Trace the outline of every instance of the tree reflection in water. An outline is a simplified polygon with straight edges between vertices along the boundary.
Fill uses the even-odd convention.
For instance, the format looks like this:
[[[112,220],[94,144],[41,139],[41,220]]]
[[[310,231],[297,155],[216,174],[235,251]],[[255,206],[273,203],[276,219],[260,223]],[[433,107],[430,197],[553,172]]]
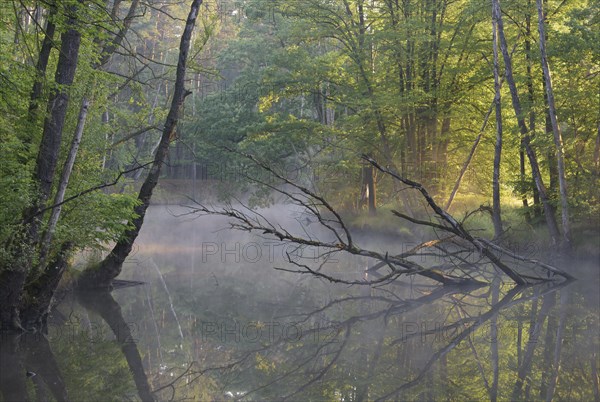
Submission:
[[[154,397],[149,385],[142,361],[128,322],[123,318],[120,305],[114,299],[110,293],[105,291],[89,291],[78,294],[80,303],[91,311],[95,312],[108,324],[116,338],[116,342],[118,343],[125,358],[134,380],[138,394],[143,401],[153,401]]]
[[[119,304],[115,301],[110,292],[103,291],[79,293],[77,300],[89,311],[98,314],[111,329],[114,337],[109,343],[116,343],[120,348],[122,356],[112,355],[110,361],[101,359],[91,366],[98,371],[74,373],[72,369],[87,357],[79,351],[76,355],[77,363],[72,360],[58,362],[51,348],[47,333],[21,334],[7,332],[2,334],[0,390],[1,389],[4,401],[22,401],[33,399],[44,401],[48,400],[48,390],[54,399],[61,401],[69,400],[69,394],[74,395],[73,400],[96,400],[100,395],[108,400],[117,400],[132,394],[128,392],[119,396],[120,387],[113,383],[105,384],[109,387],[113,385],[117,393],[94,395],[94,387],[81,388],[73,387],[68,394],[60,363],[67,367],[66,371],[70,374],[78,375],[81,382],[87,383],[119,366],[120,360],[125,357],[129,373],[133,379],[139,398],[144,401],[154,401],[155,399],[149,386],[140,355],[130,329],[130,324],[124,320]],[[60,350],[64,352],[65,342],[80,341],[88,342],[88,351],[98,344],[95,352],[103,353],[105,344],[103,340],[97,339],[90,325],[88,333],[82,333],[66,325],[53,335],[60,335],[55,340]],[[69,377],[66,382],[73,384],[75,377]],[[33,387],[33,393],[27,382],[29,378]],[[59,360],[67,357],[61,354]],[[123,373],[123,369],[115,371]],[[109,379],[116,378],[109,375]]]
[[[424,285],[351,288],[324,301],[307,294],[276,295],[276,301],[251,300],[237,288],[229,288],[218,298],[219,286],[191,289],[162,304],[149,318],[146,296],[151,296],[158,306],[162,301],[149,284],[113,292],[123,305],[123,310],[110,292],[89,292],[62,303],[53,320],[63,311],[63,326],[50,329],[48,338],[43,334],[2,335],[1,400],[96,400],[100,395],[106,400],[185,400],[190,397],[199,400],[360,400],[513,399],[546,399],[593,400],[597,395],[598,316],[591,300],[570,289],[570,284],[507,287],[496,280],[490,287],[429,287]],[[168,315],[176,308],[184,337]],[[154,290],[166,287],[167,281],[155,284]],[[111,336],[100,332],[109,327]],[[156,346],[163,349],[159,360]]]
[[[9,401],[30,400],[29,393],[38,400],[47,400],[50,393],[58,400],[69,400],[65,386],[60,372],[57,368],[56,362],[50,348],[47,338],[43,335],[31,334],[2,333],[0,355],[0,387],[4,400]],[[28,379],[32,380],[29,384]]]

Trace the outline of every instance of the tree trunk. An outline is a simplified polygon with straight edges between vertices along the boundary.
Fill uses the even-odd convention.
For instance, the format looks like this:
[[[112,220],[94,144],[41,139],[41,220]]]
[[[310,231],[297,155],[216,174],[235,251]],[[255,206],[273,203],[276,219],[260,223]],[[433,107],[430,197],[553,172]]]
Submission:
[[[499,383],[499,356],[498,349],[499,351],[498,338],[498,315],[493,315],[490,320],[491,362],[493,370],[492,385],[491,383],[489,395],[491,402],[496,402],[497,400]],[[500,281],[497,277],[492,283],[492,306],[496,305],[499,301],[500,287]]]
[[[520,166],[519,164],[521,185],[524,186],[525,182],[525,155],[524,151],[520,148],[519,153]],[[530,216],[528,201],[527,196],[527,192],[522,188],[522,204],[525,210],[525,220],[530,223],[531,219],[531,214]]]
[[[26,369],[23,363],[22,350],[20,343],[22,338],[20,334],[14,333],[2,332],[2,336],[0,336],[0,360],[3,367],[0,371],[0,393],[5,401],[20,401],[24,400],[24,396],[27,396]],[[4,367],[9,368],[11,369],[4,369]]]
[[[497,22],[498,16],[496,13],[497,9],[493,7],[492,12],[493,48],[493,59],[494,81],[495,96],[494,100],[496,120],[496,137],[494,157],[493,180],[493,201],[492,216],[494,227],[494,235],[495,239],[499,239],[503,233],[501,216],[500,195],[500,167],[502,147],[502,126],[500,82],[499,75],[498,50],[497,29]]]
[[[132,22],[135,15],[136,10],[140,0],[132,0],[130,7],[126,16],[123,20],[123,23],[120,29],[109,43],[105,45],[101,52],[101,57],[97,64],[98,66],[102,66],[106,64],[116,49],[116,48],[120,46],[126,35]],[[116,18],[116,13],[113,12],[113,18]],[[115,2],[115,6],[117,6],[119,2]]]
[[[542,354],[543,359],[541,363],[543,367],[540,384],[540,391],[539,395],[541,400],[546,400],[549,382],[552,374],[552,356],[554,341],[554,337],[557,326],[557,318],[555,314],[549,314],[546,326],[546,333],[544,341],[544,350]],[[551,297],[555,298],[556,294]]]
[[[105,291],[89,291],[79,293],[79,301],[87,308],[99,314],[112,330],[126,360],[140,398],[144,402],[155,401],[155,398],[150,387],[140,354],[131,330],[133,324],[124,319],[120,305],[114,299],[111,294]]]
[[[24,290],[28,297],[29,302],[20,308],[20,314],[27,327],[43,326],[47,314],[51,306],[56,289],[68,264],[68,257],[75,245],[70,243],[64,244],[55,259],[46,267],[46,262],[50,248],[53,234],[61,212],[61,207],[68,184],[83,133],[90,102],[84,97],[81,104],[77,126],[72,140],[71,147],[63,168],[54,202],[55,206],[52,210],[50,219],[43,240],[40,245],[39,262],[35,265],[43,270],[38,276],[37,270],[31,270],[28,276],[27,285]],[[118,44],[122,41],[130,25],[137,2],[133,1],[123,25],[112,41],[102,50],[103,57],[102,61],[92,64],[92,68],[99,69],[106,63]]]
[[[451,206],[454,198],[460,186],[462,180],[470,164],[476,150],[480,142],[488,123],[491,114],[494,108],[495,104],[495,97],[485,115],[484,120],[477,136],[472,146],[469,154],[465,162],[462,167],[456,182],[450,195],[448,200],[445,205],[444,209],[448,211]],[[504,82],[504,76],[501,76],[499,84],[501,89]],[[516,44],[511,51],[511,56],[516,49]]]
[[[534,216],[539,217],[542,215],[542,209],[540,206],[541,202],[540,199],[540,195],[538,189],[537,189],[535,181],[534,180],[533,187],[533,206]],[[523,141],[521,146],[523,147]]]
[[[594,158],[595,174],[600,177],[600,121],[599,121],[598,125],[594,154]]]
[[[72,141],[69,153],[65,162],[63,168],[57,191],[54,200],[55,207],[52,209],[50,219],[42,241],[40,253],[40,261],[39,266],[43,268],[45,266],[45,262],[50,246],[55,229],[61,213],[62,206],[60,205],[63,201],[77,154],[83,133],[89,106],[89,100],[84,97],[82,103],[75,132]]]
[[[131,228],[126,231],[109,254],[98,266],[89,268],[82,273],[79,284],[84,287],[110,287],[113,279],[120,274],[123,262],[130,252],[142,226],[147,209],[150,203],[151,196],[160,176],[161,170],[168,153],[170,141],[175,138],[176,128],[180,110],[186,97],[189,93],[184,89],[186,66],[191,40],[191,36],[202,0],[193,0],[181,40],[173,98],[160,141],[150,170],[138,194],[139,205],[134,208],[134,212],[137,217],[129,222]]]
[[[522,109],[512,71],[512,62],[508,50],[504,30],[499,0],[492,0],[493,7],[498,18],[498,36],[500,40],[500,46],[505,64],[505,77],[510,89],[513,107],[517,120],[522,139],[521,142],[524,147],[530,163],[534,180],[544,208],[545,216],[550,235],[556,245],[559,243],[560,233],[556,222],[554,209],[547,195],[547,191],[542,179],[536,155],[532,147],[528,129],[523,117]]]
[[[62,245],[61,249],[54,259],[48,265],[41,275],[34,280],[25,287],[28,298],[28,302],[21,307],[20,315],[23,327],[27,329],[36,329],[41,330],[45,329],[47,315],[51,308],[55,291],[68,265],[68,260],[72,250],[73,244],[69,242]]]
[[[597,365],[597,352],[593,351],[591,354],[590,359],[592,383],[594,398],[595,402],[600,402],[600,378],[598,374],[599,373]],[[589,336],[595,336],[594,334]]]
[[[548,168],[549,182],[549,186],[548,190],[550,195],[553,199],[559,199],[559,189],[558,178],[559,174],[557,165],[558,165],[556,154],[556,149],[553,145],[546,148],[546,157]],[[545,129],[544,133],[546,134],[545,139],[548,136],[553,136],[553,131],[550,114],[545,80],[543,80],[544,99],[545,115]]]
[[[41,96],[51,50],[53,46],[54,36],[55,30],[54,17],[56,13],[56,9],[52,6],[49,14],[45,31],[45,34],[40,51],[36,67],[36,73],[37,75],[30,96],[29,113],[29,117],[32,122],[35,120],[35,112],[38,108],[39,104],[39,100]],[[31,134],[28,134],[25,140],[27,143],[31,143]]]
[[[478,135],[475,140],[472,146],[469,154],[467,158],[462,167],[456,182],[450,195],[444,207],[447,212],[450,208],[458,190],[460,186],[462,180],[470,164],[476,150],[480,142],[484,132],[486,128],[492,111],[495,104],[495,98],[488,110],[486,114]]]
[[[34,180],[38,185],[38,192],[31,207],[24,211],[24,222],[27,227],[22,239],[17,235],[9,247],[13,262],[13,266],[2,266],[0,274],[0,327],[5,328],[21,329],[19,313],[22,292],[27,274],[31,266],[33,258],[33,250],[37,244],[39,231],[41,224],[41,211],[50,194],[55,171],[58,160],[64,123],[69,102],[68,89],[73,82],[76,69],[81,38],[81,34],[75,29],[76,21],[75,17],[71,16],[67,23],[70,28],[61,35],[61,48],[55,75],[55,79],[58,89],[53,92],[48,103],[48,114],[45,120],[43,133],[35,168]],[[73,16],[76,10],[71,10]]]
[[[48,389],[56,401],[67,402],[70,400],[65,382],[59,366],[53,353],[48,338],[42,334],[23,334],[20,339],[21,353],[25,352],[25,367],[28,372],[32,372],[36,374],[32,379],[40,382],[36,386],[37,401],[43,401],[48,400],[51,398],[42,399],[49,393],[45,390]],[[22,372],[22,376],[26,378],[26,372]]]
[[[559,379],[559,375],[561,360],[561,354],[567,314],[568,309],[569,291],[567,287],[560,295],[560,309],[558,325],[556,331],[554,349],[554,359],[551,366],[552,370],[550,375],[545,401],[550,402],[553,400],[557,384]]]
[[[369,212],[372,216],[376,214],[376,187],[374,175],[374,169],[372,166],[368,166],[363,169],[364,174],[367,197],[368,207]]]
[[[545,84],[548,104],[548,110],[552,127],[554,141],[556,149],[556,155],[558,170],[558,176],[561,204],[561,212],[563,232],[563,246],[568,252],[571,248],[570,231],[570,221],[568,203],[568,197],[565,168],[564,159],[564,150],[562,136],[557,120],[555,103],[546,50],[546,43],[544,21],[545,19],[541,0],[536,0],[538,16],[539,43],[541,55],[541,61]]]
[[[541,329],[550,311],[554,305],[554,295],[552,294],[544,296],[542,306],[538,318],[532,324],[529,333],[529,337],[524,356],[518,368],[518,377],[513,387],[511,400],[515,401],[523,399],[522,390],[524,384],[527,378],[529,377],[534,358],[535,348],[537,347]]]
[[[75,29],[75,17],[70,17],[68,24],[71,28],[61,35],[61,45],[58,63],[55,76],[55,80],[58,88],[49,99],[48,108],[48,114],[45,120],[42,138],[36,162],[35,179],[39,186],[39,193],[30,213],[25,220],[30,223],[29,234],[32,243],[36,243],[41,222],[40,211],[49,197],[59,156],[64,124],[69,100],[68,88],[72,85],[76,71],[81,39],[81,33]],[[71,11],[75,13],[76,9]]]
[[[529,104],[529,128],[530,132],[535,134],[536,120],[536,115],[534,105],[535,102],[532,67],[531,42],[531,16],[530,12],[531,6],[531,0],[527,0],[527,12],[525,16],[525,54],[527,66],[526,68],[527,78],[527,92]],[[529,179],[526,179],[525,166],[525,151],[522,144],[521,144],[519,152],[520,158],[520,178],[522,185],[522,203],[526,211],[525,216],[527,222],[531,221],[531,216],[529,212],[527,195],[529,191],[529,184],[526,188],[524,183],[529,183]],[[538,194],[535,188],[533,190],[534,194]]]

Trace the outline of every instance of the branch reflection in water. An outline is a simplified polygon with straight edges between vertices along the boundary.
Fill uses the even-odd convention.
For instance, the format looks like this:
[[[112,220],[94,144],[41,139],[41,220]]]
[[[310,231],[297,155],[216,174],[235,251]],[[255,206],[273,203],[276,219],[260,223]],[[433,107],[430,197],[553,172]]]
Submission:
[[[153,225],[168,227],[157,218],[142,235],[139,251],[126,263],[124,279],[141,280],[141,285],[115,289],[112,293],[88,291],[66,297],[49,318],[48,334],[2,335],[0,400],[143,400],[347,400],[451,400],[542,399],[593,400],[598,393],[598,296],[593,264],[577,273],[592,272],[587,280],[516,287],[496,277],[489,286],[474,283],[470,286],[437,285],[427,279],[378,283],[370,286],[350,286],[272,269],[278,262],[207,258],[203,253],[202,243],[222,245],[224,241],[260,242],[256,239],[231,239],[221,232],[192,236],[183,223],[177,235],[167,230],[157,230]],[[330,267],[353,279],[365,275],[365,260],[341,259]]]

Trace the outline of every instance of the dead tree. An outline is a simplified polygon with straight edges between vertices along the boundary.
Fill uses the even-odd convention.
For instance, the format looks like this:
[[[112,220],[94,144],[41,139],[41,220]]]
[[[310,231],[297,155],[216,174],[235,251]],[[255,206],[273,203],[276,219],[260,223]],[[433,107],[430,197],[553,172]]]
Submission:
[[[287,178],[275,168],[252,155],[237,152],[242,156],[266,171],[276,179],[277,183],[251,178],[254,182],[286,197],[290,202],[302,208],[317,222],[328,236],[326,240],[305,230],[302,234],[297,234],[268,219],[240,202],[237,206],[230,205],[217,208],[206,206],[193,200],[194,204],[190,208],[190,214],[222,215],[231,219],[231,228],[273,237],[284,243],[295,245],[299,248],[312,247],[322,251],[319,256],[324,262],[330,256],[341,252],[370,259],[375,263],[366,272],[371,273],[386,267],[390,271],[373,280],[366,279],[350,280],[326,273],[323,269],[324,263],[314,268],[297,260],[288,252],[286,261],[295,268],[275,268],[284,271],[313,275],[335,283],[354,285],[368,285],[393,281],[401,276],[416,275],[426,277],[444,285],[482,283],[473,277],[481,275],[481,263],[490,263],[509,277],[517,284],[534,283],[552,277],[573,278],[568,273],[544,263],[520,256],[486,239],[474,236],[467,231],[460,222],[438,206],[423,186],[379,165],[375,160],[363,154],[362,158],[382,173],[411,189],[418,191],[438,218],[439,222],[420,220],[394,210],[392,214],[414,224],[426,226],[438,232],[443,232],[446,236],[432,239],[399,254],[382,253],[360,247],[354,239],[350,229],[341,216],[326,199],[313,191]],[[416,261],[425,256],[435,256],[445,262],[434,266],[426,266]],[[503,259],[528,265],[528,272],[519,272]],[[474,263],[471,257],[480,254],[479,260]]]

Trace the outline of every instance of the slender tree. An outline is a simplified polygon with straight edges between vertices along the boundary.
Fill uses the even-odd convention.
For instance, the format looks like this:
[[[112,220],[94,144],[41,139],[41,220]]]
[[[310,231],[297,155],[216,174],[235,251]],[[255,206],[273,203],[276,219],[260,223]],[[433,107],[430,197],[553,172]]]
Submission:
[[[570,230],[570,223],[568,201],[568,195],[564,159],[564,149],[561,131],[557,119],[555,103],[553,90],[546,48],[545,19],[542,2],[541,0],[536,0],[538,18],[539,44],[541,55],[541,62],[544,78],[548,107],[548,112],[552,128],[554,142],[556,149],[556,156],[558,171],[558,177],[561,205],[561,212],[563,235],[563,246],[567,251],[571,249]]]
[[[54,201],[54,206],[51,210],[51,215],[40,246],[40,261],[38,265],[43,269],[45,265],[46,258],[51,246],[52,238],[61,214],[62,204],[76,159],[80,144],[84,131],[88,110],[90,106],[90,101],[87,95],[82,98],[76,127],[67,158],[64,164]],[[128,12],[119,31],[115,34],[113,38],[102,46],[101,55],[101,59],[92,65],[92,69],[101,69],[106,65],[117,48],[122,42],[132,23],[139,0],[133,0]],[[116,11],[113,6],[112,18],[116,20]],[[42,53],[45,49],[42,47]]]
[[[496,137],[494,157],[493,180],[493,203],[492,214],[495,236],[496,240],[501,236],[503,231],[502,227],[500,197],[500,169],[502,146],[502,131],[501,89],[501,83],[499,77],[498,43],[497,32],[498,21],[497,8],[492,7],[492,23],[493,55],[494,85],[495,95],[494,99],[496,122]]]
[[[74,135],[72,140],[70,149],[64,164],[57,190],[54,199],[54,203],[55,207],[52,208],[48,226],[44,234],[41,245],[39,266],[44,267],[47,254],[50,248],[51,241],[61,213],[62,205],[67,188],[80,144],[84,129],[89,107],[89,101],[85,97],[82,102]]]
[[[532,37],[531,32],[531,0],[527,0],[527,11],[525,15],[525,36],[524,40],[526,64],[526,74],[527,98],[529,105],[529,129],[533,136],[536,131],[536,115],[534,106],[535,100],[535,93],[533,81],[533,66],[531,44]],[[530,180],[526,176],[526,162],[524,145],[519,146],[519,168],[522,191],[522,204],[525,210],[525,219],[530,222],[531,216],[529,209],[528,197],[528,192],[532,190],[533,196],[533,215],[537,216],[541,215],[540,201],[538,191],[534,184],[532,189],[530,189]]]
[[[508,48],[505,36],[500,4],[500,0],[492,0],[492,4],[495,10],[497,17],[499,43],[505,66],[505,76],[510,90],[512,103],[521,136],[521,141],[526,151],[532,170],[532,174],[544,208],[546,222],[552,239],[554,244],[559,245],[560,233],[556,221],[554,209],[548,196],[546,188],[543,182],[536,154],[532,146],[528,128],[525,122],[522,111],[523,111],[512,71],[512,61],[508,51]]]
[[[138,194],[139,205],[135,207],[134,212],[136,217],[129,222],[130,229],[127,229],[109,254],[98,266],[89,268],[82,273],[79,283],[82,287],[110,287],[112,280],[120,274],[123,262],[130,252],[142,226],[146,212],[149,206],[153,191],[158,182],[162,168],[168,154],[170,142],[175,139],[178,120],[185,98],[190,92],[185,89],[185,77],[188,54],[190,49],[192,33],[202,0],[193,0],[180,43],[175,85],[171,105],[165,124],[160,141],[156,150],[152,166]]]

